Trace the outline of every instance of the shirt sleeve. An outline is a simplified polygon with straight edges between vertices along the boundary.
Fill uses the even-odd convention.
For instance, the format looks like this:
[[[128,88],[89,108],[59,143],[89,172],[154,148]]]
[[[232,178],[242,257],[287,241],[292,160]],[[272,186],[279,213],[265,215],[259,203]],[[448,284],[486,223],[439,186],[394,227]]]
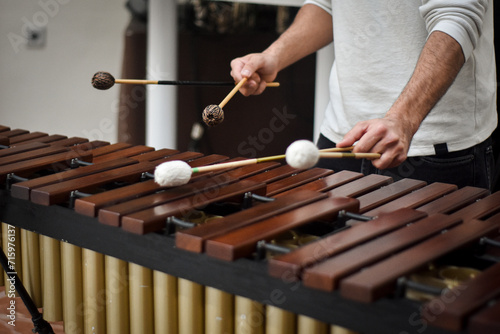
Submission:
[[[424,19],[429,34],[434,31],[441,31],[453,37],[461,46],[466,60],[467,60],[476,46],[482,32],[483,22],[489,4],[489,0],[422,0],[422,5],[420,8],[420,13]]]
[[[332,12],[331,0],[306,0],[303,5],[308,4],[313,4],[321,8],[327,12],[328,12],[331,16]]]

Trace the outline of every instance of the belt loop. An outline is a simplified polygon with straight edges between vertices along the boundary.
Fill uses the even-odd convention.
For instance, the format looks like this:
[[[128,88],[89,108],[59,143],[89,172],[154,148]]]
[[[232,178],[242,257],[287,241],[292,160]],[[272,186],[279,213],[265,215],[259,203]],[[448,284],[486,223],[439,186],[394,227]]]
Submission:
[[[436,155],[440,155],[448,153],[448,148],[446,143],[439,143],[441,144],[436,144],[434,145],[435,153]]]

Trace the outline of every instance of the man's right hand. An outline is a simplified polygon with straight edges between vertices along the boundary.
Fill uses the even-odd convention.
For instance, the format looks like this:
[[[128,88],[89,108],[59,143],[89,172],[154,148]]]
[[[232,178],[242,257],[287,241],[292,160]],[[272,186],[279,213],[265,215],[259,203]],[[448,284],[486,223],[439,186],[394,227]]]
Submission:
[[[261,94],[265,89],[268,82],[272,82],[276,77],[278,72],[278,61],[273,55],[265,53],[254,53],[238,58],[231,61],[231,75],[237,83],[245,77],[248,78],[247,82],[240,88],[240,92],[245,96]]]

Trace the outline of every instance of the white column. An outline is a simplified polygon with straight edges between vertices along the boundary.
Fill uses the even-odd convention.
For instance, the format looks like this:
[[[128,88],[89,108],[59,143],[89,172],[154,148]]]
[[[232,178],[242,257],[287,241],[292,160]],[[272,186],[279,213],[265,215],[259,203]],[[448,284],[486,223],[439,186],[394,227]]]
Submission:
[[[177,76],[177,1],[173,0],[149,0],[148,27],[147,78],[153,80],[176,80]],[[170,86],[148,85],[147,90],[146,117],[146,145],[151,146],[157,149],[168,148],[176,149],[177,108],[176,97],[176,86]]]

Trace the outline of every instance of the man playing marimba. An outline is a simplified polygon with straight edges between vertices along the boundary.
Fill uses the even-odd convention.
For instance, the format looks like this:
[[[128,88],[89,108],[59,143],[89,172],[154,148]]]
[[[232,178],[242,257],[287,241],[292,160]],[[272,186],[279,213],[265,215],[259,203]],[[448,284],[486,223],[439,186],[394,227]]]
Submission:
[[[493,0],[464,0],[459,2],[447,0],[375,1],[307,0],[298,13],[293,24],[280,38],[264,51],[235,59],[231,63],[232,75],[237,82],[246,77],[250,79],[240,90],[244,95],[259,94],[265,89],[265,83],[274,80],[280,70],[333,41],[335,49],[335,59],[330,76],[330,102],[327,108],[318,143],[319,148],[349,146],[357,142],[354,152],[377,152],[382,154],[380,158],[372,161],[328,159],[320,162],[320,166],[338,170],[349,169],[366,173],[381,173],[397,178],[408,177],[425,180],[430,183],[435,181],[489,188],[492,182],[493,156],[490,136],[497,124],[495,63],[493,41]]]

